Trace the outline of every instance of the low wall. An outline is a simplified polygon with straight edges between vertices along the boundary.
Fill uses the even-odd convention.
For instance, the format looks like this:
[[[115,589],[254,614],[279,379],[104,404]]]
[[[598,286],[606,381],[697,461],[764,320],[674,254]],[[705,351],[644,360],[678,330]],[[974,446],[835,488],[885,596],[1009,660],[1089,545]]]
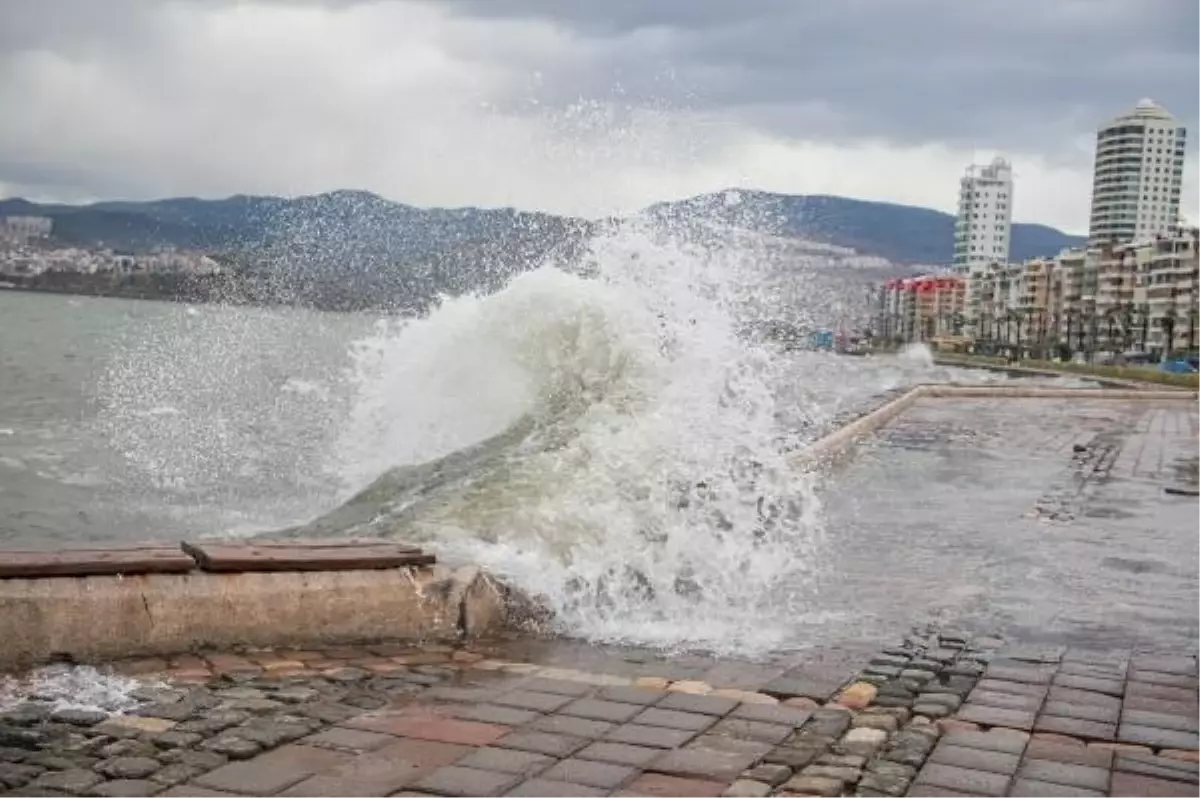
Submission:
[[[849,455],[859,443],[885,425],[921,398],[942,399],[1016,398],[1054,399],[1079,398],[1090,400],[1158,401],[1186,401],[1192,403],[1197,402],[1197,393],[1178,388],[1063,388],[1011,385],[958,385],[937,383],[916,386],[901,396],[891,399],[865,415],[817,440],[807,448],[795,454],[794,461],[803,467],[813,469],[833,464]]]
[[[510,592],[476,568],[429,567],[339,571],[152,574],[111,576],[0,579],[0,668],[19,668],[56,658],[92,661],[140,655],[160,655],[207,648],[320,647],[376,640],[449,640],[496,631],[508,622]]]

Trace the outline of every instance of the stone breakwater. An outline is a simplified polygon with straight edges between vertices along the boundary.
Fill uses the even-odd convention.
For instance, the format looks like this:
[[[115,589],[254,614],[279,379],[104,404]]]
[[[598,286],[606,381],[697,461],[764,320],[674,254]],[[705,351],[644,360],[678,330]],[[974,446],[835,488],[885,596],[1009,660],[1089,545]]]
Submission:
[[[112,666],[143,681],[133,695],[140,705],[123,716],[78,708],[58,709],[35,694],[0,717],[0,783],[13,795],[672,795],[751,796],[790,795],[1197,795],[1196,657],[1012,647],[951,632],[926,631],[866,659],[851,679],[830,675],[828,667],[592,653],[588,670],[559,665],[553,641],[536,657],[513,658],[517,644],[259,651],[123,661]]]

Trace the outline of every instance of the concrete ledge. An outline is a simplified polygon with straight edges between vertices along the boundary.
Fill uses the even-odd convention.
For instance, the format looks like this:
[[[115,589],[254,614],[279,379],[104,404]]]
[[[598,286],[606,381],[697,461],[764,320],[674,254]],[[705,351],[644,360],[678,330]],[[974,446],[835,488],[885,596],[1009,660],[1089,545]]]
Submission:
[[[873,433],[910,406],[922,395],[923,386],[919,386],[895,398],[890,400],[868,413],[820,438],[808,447],[795,455],[795,461],[807,468],[812,469],[831,464],[850,453],[863,438]]]
[[[1047,399],[1080,398],[1091,400],[1160,401],[1195,401],[1196,394],[1178,389],[1166,389],[1162,390],[1119,388],[1064,388],[1029,386],[985,386],[936,384],[919,386],[920,395],[929,398],[1038,398]]]
[[[1117,400],[1143,402],[1153,401],[1196,402],[1198,393],[1175,388],[1159,390],[1124,388],[1060,388],[1033,386],[958,385],[938,383],[917,386],[900,396],[890,400],[852,422],[828,434],[794,455],[794,461],[803,467],[813,469],[833,464],[850,454],[861,441],[885,425],[921,398],[940,399],[1023,398],[1056,399]]]
[[[1032,367],[1013,364],[978,362],[950,356],[934,355],[934,363],[941,366],[983,370],[1008,374],[1012,376],[1074,378],[1095,383],[1107,388],[1124,388],[1157,390],[1188,391],[1188,387],[1168,385],[1162,383],[1097,375],[1081,372]]]
[[[157,574],[0,580],[0,668],[18,668],[60,657],[89,661],[213,648],[306,646],[321,647],[376,640],[448,640],[494,632],[507,622],[509,591],[475,567],[455,569],[438,567],[317,572],[276,572]]]

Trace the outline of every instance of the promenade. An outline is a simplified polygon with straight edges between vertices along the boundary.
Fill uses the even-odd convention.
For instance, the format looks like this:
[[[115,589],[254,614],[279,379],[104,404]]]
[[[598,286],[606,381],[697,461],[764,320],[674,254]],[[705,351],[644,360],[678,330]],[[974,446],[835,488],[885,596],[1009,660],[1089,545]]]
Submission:
[[[562,641],[499,641],[469,648],[374,646],[314,651],[265,651],[118,662],[115,671],[138,674],[140,706],[124,716],[77,709],[56,710],[35,697],[0,716],[0,779],[11,795],[320,796],[444,795],[709,796],[826,795],[1197,795],[1197,661],[1192,653],[1161,654],[1003,645],[993,649],[960,633],[922,630],[840,672],[845,662],[781,661],[765,664],[603,649]]]
[[[497,631],[451,643],[398,642],[285,649],[249,646],[119,660],[100,666],[110,693],[126,697],[119,713],[66,705],[37,679],[13,679],[0,689],[0,781],[7,795],[290,795],[619,795],[623,796],[1200,795],[1196,637],[1196,410],[1194,398],[1130,400],[1089,395],[1032,398],[964,395],[950,399],[918,394],[896,418],[857,441],[855,455],[834,465],[822,495],[834,530],[824,600],[848,620],[813,636],[811,646],[754,661],[611,647]]]

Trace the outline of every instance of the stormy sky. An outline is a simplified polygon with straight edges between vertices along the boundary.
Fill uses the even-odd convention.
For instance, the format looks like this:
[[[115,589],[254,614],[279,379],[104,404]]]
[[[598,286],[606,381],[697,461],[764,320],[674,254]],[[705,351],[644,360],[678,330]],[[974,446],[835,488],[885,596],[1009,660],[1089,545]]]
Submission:
[[[1001,153],[1013,159],[1017,175],[1015,217],[1078,232],[1086,231],[1095,128],[1147,96],[1158,101],[1190,128],[1184,212],[1197,220],[1198,36],[1200,14],[1196,0],[432,0],[259,0],[3,0],[0,4],[0,195],[62,201],[246,193],[299,194],[354,187],[418,205],[504,205],[586,215],[632,211],[649,203],[737,185],[794,193],[827,193],[953,209],[963,167]]]

